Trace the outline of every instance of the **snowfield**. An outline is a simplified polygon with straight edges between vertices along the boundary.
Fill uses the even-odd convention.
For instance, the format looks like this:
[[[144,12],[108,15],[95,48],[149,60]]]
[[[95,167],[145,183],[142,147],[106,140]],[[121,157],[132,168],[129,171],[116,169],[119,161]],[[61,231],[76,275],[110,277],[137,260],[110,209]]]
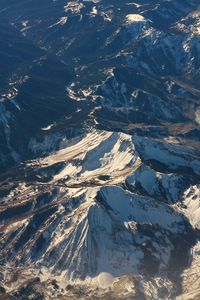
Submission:
[[[200,300],[200,243],[200,103],[200,11],[199,0],[146,0],[135,2],[116,0],[92,0],[12,1],[0,0],[0,70],[0,280],[0,299],[65,300]]]

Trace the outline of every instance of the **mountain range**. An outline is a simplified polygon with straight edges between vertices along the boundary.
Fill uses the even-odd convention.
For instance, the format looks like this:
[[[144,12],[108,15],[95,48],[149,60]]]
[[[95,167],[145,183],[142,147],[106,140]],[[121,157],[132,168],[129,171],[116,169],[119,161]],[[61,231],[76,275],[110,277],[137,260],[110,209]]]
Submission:
[[[198,0],[140,0],[136,2],[117,0],[47,0],[11,1],[1,0],[0,5],[0,222],[0,299],[5,300],[75,299],[178,300],[200,299],[199,283],[200,247],[200,47],[200,6]]]

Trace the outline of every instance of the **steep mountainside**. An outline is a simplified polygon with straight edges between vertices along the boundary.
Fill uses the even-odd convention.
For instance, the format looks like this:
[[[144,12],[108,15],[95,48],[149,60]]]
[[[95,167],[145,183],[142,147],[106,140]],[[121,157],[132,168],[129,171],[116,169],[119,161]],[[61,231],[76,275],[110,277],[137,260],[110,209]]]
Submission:
[[[0,0],[0,7],[0,178],[0,299],[14,300],[41,299],[76,299],[179,300],[200,299],[199,277],[200,253],[199,248],[200,210],[200,5],[198,0],[140,0],[136,2],[117,0],[45,0],[41,1],[35,0]]]

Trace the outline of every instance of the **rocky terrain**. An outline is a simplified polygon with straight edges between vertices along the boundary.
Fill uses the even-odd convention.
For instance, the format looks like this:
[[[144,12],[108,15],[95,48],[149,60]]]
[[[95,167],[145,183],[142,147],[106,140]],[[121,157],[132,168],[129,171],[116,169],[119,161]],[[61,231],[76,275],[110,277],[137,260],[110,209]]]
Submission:
[[[200,8],[198,0],[139,0],[135,2],[104,0],[78,0],[13,1],[0,0],[0,39],[1,43],[0,58],[0,179],[0,300],[76,299],[179,300],[200,299],[199,280],[200,252],[199,248],[200,212]]]

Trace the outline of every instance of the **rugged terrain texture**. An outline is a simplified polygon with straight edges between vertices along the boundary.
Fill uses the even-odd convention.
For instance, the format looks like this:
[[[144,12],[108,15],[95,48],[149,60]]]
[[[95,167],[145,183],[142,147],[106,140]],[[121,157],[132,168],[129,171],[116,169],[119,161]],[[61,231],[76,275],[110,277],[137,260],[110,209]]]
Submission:
[[[63,0],[27,1],[1,0],[0,7],[0,80],[0,294],[0,299],[35,299],[88,299],[187,300],[200,298],[199,282],[200,252],[199,240],[200,218],[200,8],[198,0],[139,0],[135,2],[104,0],[71,1]]]

